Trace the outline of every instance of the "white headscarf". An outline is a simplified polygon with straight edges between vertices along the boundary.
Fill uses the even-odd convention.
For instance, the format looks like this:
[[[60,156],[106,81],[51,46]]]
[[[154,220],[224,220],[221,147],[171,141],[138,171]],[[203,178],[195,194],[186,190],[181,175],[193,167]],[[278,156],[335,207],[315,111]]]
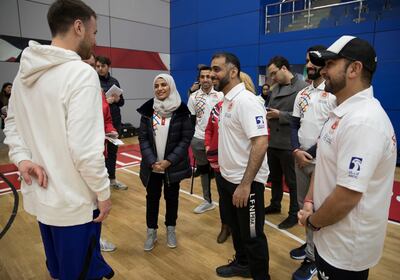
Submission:
[[[174,80],[172,76],[168,74],[159,74],[154,78],[153,83],[153,89],[154,91],[154,86],[157,79],[160,78],[164,79],[166,81],[170,88],[170,95],[164,100],[159,100],[155,95],[154,99],[154,102],[153,109],[159,114],[163,117],[171,117],[173,112],[180,106],[181,102],[181,98],[179,93],[176,88],[176,86]]]

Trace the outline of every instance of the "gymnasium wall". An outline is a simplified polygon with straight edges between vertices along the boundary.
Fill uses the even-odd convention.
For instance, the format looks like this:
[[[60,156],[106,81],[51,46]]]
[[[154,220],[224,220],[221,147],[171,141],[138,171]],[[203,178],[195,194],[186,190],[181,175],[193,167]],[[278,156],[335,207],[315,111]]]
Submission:
[[[97,54],[109,55],[113,63],[111,70],[112,76],[118,79],[124,92],[125,104],[122,108],[122,116],[123,122],[130,122],[135,126],[139,126],[139,116],[136,112],[136,108],[153,96],[152,85],[153,78],[160,72],[169,73],[170,33],[170,0],[83,0],[94,9],[98,16],[97,22],[98,28],[97,43],[98,47]],[[0,35],[36,39],[51,40],[51,35],[47,23],[46,16],[49,6],[54,0],[0,0],[0,9],[2,13],[0,19]],[[20,63],[10,62],[0,62],[0,83],[13,80]]]
[[[273,55],[284,55],[291,64],[304,64],[306,51],[309,46],[317,44],[329,45],[342,35],[354,35],[367,40],[375,47],[378,58],[378,66],[373,81],[375,95],[380,101],[391,119],[396,131],[400,136],[400,84],[396,80],[400,66],[400,14],[387,18],[383,17],[379,21],[369,20],[359,24],[352,23],[339,27],[323,28],[265,35],[264,28],[265,4],[279,2],[274,0],[245,0],[221,0],[217,1],[207,0],[172,0],[171,5],[171,72],[177,82],[177,87],[183,97],[187,98],[187,90],[191,85],[196,77],[196,66],[200,63],[210,64],[211,55],[217,51],[224,50],[232,52],[238,55],[241,61],[243,70],[252,76],[254,82],[258,84],[258,75]]]

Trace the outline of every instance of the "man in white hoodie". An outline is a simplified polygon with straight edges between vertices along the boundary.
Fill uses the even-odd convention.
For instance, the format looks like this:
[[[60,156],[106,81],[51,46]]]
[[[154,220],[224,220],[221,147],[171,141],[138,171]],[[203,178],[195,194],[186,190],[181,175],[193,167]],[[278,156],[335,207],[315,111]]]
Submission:
[[[32,41],[22,54],[19,70],[15,79],[5,129],[6,138],[5,142],[10,148],[9,157],[18,167],[22,180],[21,185],[25,211],[37,217],[46,254],[46,264],[52,278],[62,279],[91,279],[112,278],[113,271],[100,254],[99,242],[101,223],[109,214],[111,207],[109,181],[103,155],[104,145],[104,131],[99,81],[95,70],[81,60],[88,58],[95,44],[95,37],[97,32],[95,12],[80,0],[57,0],[51,5],[47,16],[52,35],[52,46],[44,46]]]

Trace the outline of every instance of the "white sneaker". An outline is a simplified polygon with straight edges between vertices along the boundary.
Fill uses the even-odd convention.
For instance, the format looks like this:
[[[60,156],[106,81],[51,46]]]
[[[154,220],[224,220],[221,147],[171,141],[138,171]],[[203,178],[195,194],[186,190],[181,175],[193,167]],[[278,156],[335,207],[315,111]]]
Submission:
[[[100,238],[100,247],[101,251],[106,252],[111,252],[116,250],[116,246],[112,243],[102,238]]]
[[[170,248],[175,248],[177,247],[177,243],[175,230],[175,226],[167,226],[167,246]]]
[[[116,180],[111,180],[110,183],[110,187],[112,187],[117,190],[125,190],[129,188],[124,184]]]
[[[195,214],[200,214],[213,209],[217,206],[212,202],[210,204],[209,202],[205,200],[198,206],[193,210]]]
[[[144,246],[144,251],[151,251],[154,247],[154,245],[157,240],[157,229],[147,228],[147,237]]]

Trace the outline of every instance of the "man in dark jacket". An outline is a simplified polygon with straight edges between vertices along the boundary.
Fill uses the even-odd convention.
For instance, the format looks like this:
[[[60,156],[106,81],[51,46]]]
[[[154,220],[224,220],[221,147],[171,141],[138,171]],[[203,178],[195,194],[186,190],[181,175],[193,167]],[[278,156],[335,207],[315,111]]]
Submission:
[[[287,59],[280,56],[276,56],[271,59],[267,67],[267,71],[272,80],[277,84],[272,91],[268,107],[267,117],[270,130],[270,141],[268,149],[268,161],[270,169],[270,180],[272,184],[272,193],[271,204],[265,208],[265,214],[281,213],[281,202],[283,194],[282,175],[284,175],[286,184],[289,188],[290,198],[289,216],[277,226],[281,229],[286,229],[292,227],[297,224],[297,214],[298,210],[296,183],[296,178],[294,166],[294,159],[292,154],[291,139],[291,129],[290,124],[294,103],[297,93],[308,85],[295,74],[290,71],[290,66]]]
[[[99,76],[101,86],[104,94],[114,85],[120,88],[118,80],[111,76],[109,72],[109,68],[111,64],[111,60],[107,57],[102,56],[98,56],[96,59],[96,70]],[[116,162],[118,147],[110,142],[107,141],[107,151],[106,166],[108,171],[110,182],[110,186],[114,188],[124,190],[128,187],[122,183],[117,181],[115,173],[116,166]],[[121,116],[120,109],[124,104],[124,99],[122,94],[119,96],[114,95],[107,98],[107,102],[109,103],[112,120],[114,128],[120,131],[121,127]]]

